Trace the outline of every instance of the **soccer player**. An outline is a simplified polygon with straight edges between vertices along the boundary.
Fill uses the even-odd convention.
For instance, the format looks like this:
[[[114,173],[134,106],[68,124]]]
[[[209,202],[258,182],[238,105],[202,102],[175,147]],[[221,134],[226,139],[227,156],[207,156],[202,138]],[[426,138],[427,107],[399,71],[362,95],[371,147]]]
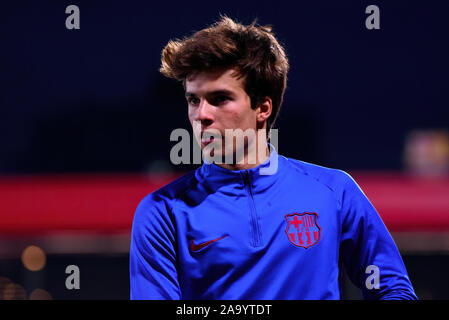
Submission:
[[[355,285],[359,287],[365,299],[417,299],[398,249],[375,209],[353,179],[345,172],[280,156],[268,141],[268,134],[247,134],[241,139],[226,135],[227,130],[263,133],[272,129],[282,103],[289,66],[286,54],[269,27],[256,24],[243,25],[223,16],[217,23],[182,40],[170,41],[162,52],[162,74],[183,82],[188,106],[188,116],[205,156],[205,162],[198,168],[144,198],[139,205],[134,216],[130,254],[130,277],[131,299],[341,299],[342,264]]]

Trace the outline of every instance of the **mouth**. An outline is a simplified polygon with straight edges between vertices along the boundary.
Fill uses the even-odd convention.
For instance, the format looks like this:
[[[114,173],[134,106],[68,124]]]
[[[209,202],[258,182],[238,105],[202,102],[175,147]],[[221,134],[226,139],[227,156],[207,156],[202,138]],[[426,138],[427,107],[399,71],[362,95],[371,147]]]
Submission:
[[[207,137],[209,138],[202,137],[201,139],[201,143],[205,146],[211,143],[215,140],[214,137]]]

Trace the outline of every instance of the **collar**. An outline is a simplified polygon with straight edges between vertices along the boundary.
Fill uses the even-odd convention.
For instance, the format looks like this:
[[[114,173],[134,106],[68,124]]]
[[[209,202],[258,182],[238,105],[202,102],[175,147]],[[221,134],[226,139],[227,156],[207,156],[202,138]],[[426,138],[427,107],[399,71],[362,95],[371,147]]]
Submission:
[[[237,184],[241,186],[250,185],[255,192],[262,192],[271,186],[279,179],[281,167],[280,158],[273,145],[268,143],[270,150],[270,154],[267,160],[258,166],[253,168],[241,170],[231,170],[223,168],[213,163],[204,162],[202,166],[197,169],[195,175],[199,182],[205,184],[209,189],[216,190],[219,188],[224,186]]]

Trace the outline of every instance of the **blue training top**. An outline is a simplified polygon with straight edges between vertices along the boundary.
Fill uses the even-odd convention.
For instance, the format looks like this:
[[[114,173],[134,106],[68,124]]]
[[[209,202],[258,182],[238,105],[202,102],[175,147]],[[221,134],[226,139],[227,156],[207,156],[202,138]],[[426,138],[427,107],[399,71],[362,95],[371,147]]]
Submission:
[[[144,198],[138,206],[134,218],[130,251],[130,277],[131,299],[265,299],[341,299],[341,263],[345,267],[353,283],[361,289],[365,299],[417,299],[396,245],[375,209],[353,179],[345,172],[279,156],[273,148],[268,160],[256,168],[233,171],[207,163]],[[277,162],[277,171],[273,174],[263,175],[260,170],[269,168]]]

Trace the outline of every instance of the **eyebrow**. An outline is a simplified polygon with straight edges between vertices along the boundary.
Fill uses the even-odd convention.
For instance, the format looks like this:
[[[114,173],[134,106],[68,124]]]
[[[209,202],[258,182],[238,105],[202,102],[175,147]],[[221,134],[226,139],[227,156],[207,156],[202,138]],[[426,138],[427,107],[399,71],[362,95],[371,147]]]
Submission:
[[[212,96],[221,95],[226,95],[233,96],[234,94],[233,92],[229,90],[224,89],[222,90],[218,90],[210,92],[209,92],[205,95],[214,95]],[[195,97],[196,95],[195,93],[191,92],[185,92],[185,97]]]

